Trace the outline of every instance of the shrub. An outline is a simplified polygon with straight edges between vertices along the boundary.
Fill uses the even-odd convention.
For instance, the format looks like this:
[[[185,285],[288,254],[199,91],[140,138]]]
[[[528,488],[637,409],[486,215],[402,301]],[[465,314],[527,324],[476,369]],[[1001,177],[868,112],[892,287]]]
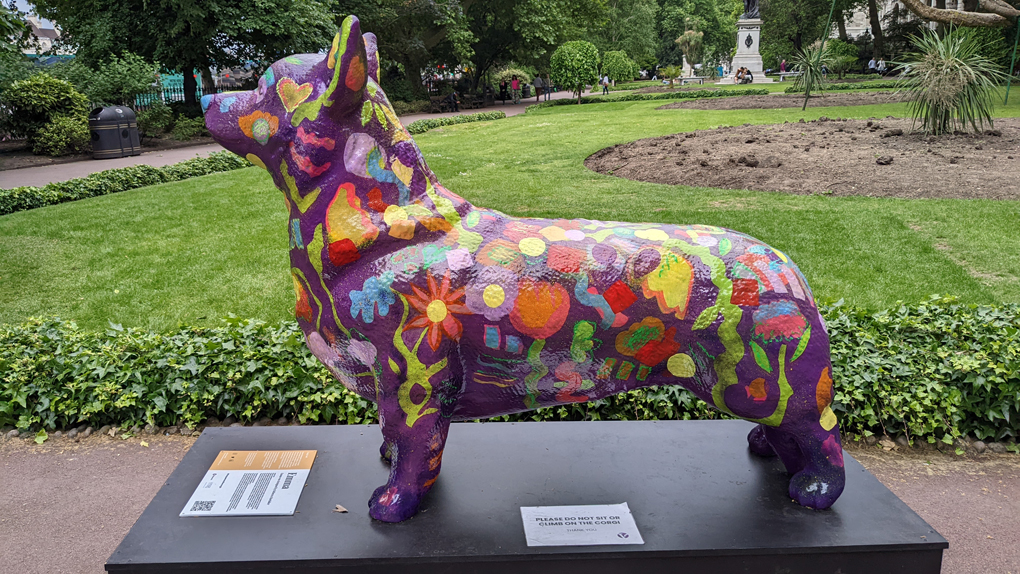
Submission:
[[[52,70],[53,75],[70,82],[91,101],[117,105],[133,106],[137,95],[156,90],[159,82],[159,65],[145,61],[142,57],[126,51],[120,56],[112,56],[93,69],[85,64],[79,59],[73,59],[65,63],[57,64]]]
[[[603,73],[615,82],[620,82],[626,80],[632,80],[634,77],[634,70],[636,66],[624,51],[610,51],[603,54],[602,67]]]
[[[412,134],[420,134],[436,128],[451,125],[481,121],[486,121],[506,118],[506,114],[501,111],[495,111],[493,112],[484,112],[467,115],[460,115],[449,117],[430,118],[415,121],[407,126],[408,132]]]
[[[189,118],[182,116],[178,116],[177,120],[175,121],[171,132],[174,139],[181,141],[186,141],[196,137],[209,134],[206,129],[204,118]]]
[[[877,81],[857,83],[828,84],[824,87],[826,91],[871,90],[896,88],[900,86],[899,82],[894,80],[888,81]],[[804,88],[799,88],[795,85],[785,89],[785,93],[802,93]],[[871,77],[875,77],[872,73]]]
[[[820,91],[824,89],[825,83],[825,75],[823,71],[823,66],[827,67],[832,64],[833,56],[829,51],[824,49],[819,44],[798,50],[792,60],[793,70],[800,72],[795,81],[794,88],[804,93],[804,102],[802,110],[806,110],[806,106],[812,91]]]
[[[6,108],[9,115],[5,116],[3,129],[10,135],[17,137],[25,137],[33,141],[41,129],[57,116],[86,116],[88,103],[87,99],[68,82],[54,78],[44,73],[38,73],[25,80],[14,82],[0,97],[0,105]]]
[[[394,111],[398,116],[411,114],[428,112],[430,108],[430,100],[418,100],[409,102],[397,101],[390,101]]]
[[[85,177],[48,184],[42,187],[27,186],[0,190],[0,215],[102,195],[224,171],[252,166],[248,161],[232,153],[223,151],[162,167],[140,165],[97,172]]]
[[[73,116],[57,116],[37,132],[33,147],[33,154],[57,156],[68,154],[86,152],[90,146],[90,134],[87,117],[81,115]]]
[[[161,99],[155,101],[152,106],[148,110],[140,112],[137,116],[137,121],[138,127],[142,135],[162,135],[172,130],[174,123],[174,117],[170,108]]]
[[[509,65],[502,68],[498,71],[492,74],[492,81],[497,85],[504,80],[509,84],[513,76],[516,75],[523,85],[523,83],[531,82],[532,75],[527,71],[515,65]]]
[[[926,30],[921,37],[912,37],[914,45],[918,51],[907,56],[908,61],[902,64],[909,71],[900,82],[909,95],[908,100],[909,110],[915,122],[921,120],[923,132],[937,136],[957,128],[967,129],[968,125],[976,131],[981,131],[985,123],[992,125],[993,97],[996,93],[996,84],[1005,77],[997,65],[982,54],[981,37],[970,28],[954,28],[940,38],[936,32]]]
[[[0,425],[53,429],[79,424],[195,424],[210,416],[234,416],[242,420],[286,416],[305,422],[376,423],[376,406],[345,389],[310,353],[295,322],[275,326],[231,317],[220,328],[182,328],[166,335],[113,325],[103,333],[84,331],[68,321],[33,319],[19,325],[0,325]],[[979,306],[958,304],[953,298],[936,297],[915,305],[904,305],[877,313],[838,304],[820,307],[830,335],[835,393],[833,407],[845,435],[858,436],[885,433],[948,443],[963,433],[999,441],[1020,433],[1020,305]],[[501,420],[649,420],[724,418],[681,387],[651,387],[585,404],[564,405],[494,419]]]
[[[769,91],[765,89],[721,89],[717,90],[705,90],[670,92],[646,94],[629,94],[617,97],[598,97],[588,96],[580,98],[578,103],[585,104],[598,104],[633,101],[666,100],[695,99],[738,96],[747,95],[769,95]],[[527,107],[526,111],[562,105],[570,105],[575,104],[574,100],[553,100],[532,105]]]
[[[550,61],[552,79],[557,86],[563,86],[569,89],[578,96],[578,104],[585,85],[597,83],[598,74],[598,52],[594,45],[586,41],[577,40],[564,43],[552,55]]]

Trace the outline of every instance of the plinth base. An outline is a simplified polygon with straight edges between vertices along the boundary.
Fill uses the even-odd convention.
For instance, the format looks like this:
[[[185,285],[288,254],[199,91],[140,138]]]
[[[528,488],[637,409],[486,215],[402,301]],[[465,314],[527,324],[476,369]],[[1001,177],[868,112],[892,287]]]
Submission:
[[[373,490],[387,480],[389,466],[378,458],[381,435],[377,426],[208,428],[193,446],[108,561],[106,571],[116,573],[334,571],[380,574],[391,572],[516,574],[553,571],[566,574],[710,572],[716,574],[757,572],[816,573],[840,572],[938,574],[946,541],[849,455],[844,455],[848,480],[842,497],[828,511],[815,511],[795,505],[787,495],[788,477],[777,458],[761,459],[749,453],[745,436],[753,425],[740,421],[452,424],[439,480],[415,517],[401,524],[374,523],[367,514],[367,502]],[[315,448],[319,451],[294,516],[272,517],[182,518],[178,515],[219,450],[281,450]],[[646,544],[625,546],[526,547],[520,506],[614,504],[627,501]],[[351,510],[346,514],[332,512],[338,503]]]

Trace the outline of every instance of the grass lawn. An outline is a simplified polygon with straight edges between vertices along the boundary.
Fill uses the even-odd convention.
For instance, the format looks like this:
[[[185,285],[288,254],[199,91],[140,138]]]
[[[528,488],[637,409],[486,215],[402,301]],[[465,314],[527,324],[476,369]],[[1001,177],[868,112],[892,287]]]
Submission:
[[[475,203],[516,215],[719,225],[749,233],[787,252],[801,267],[821,301],[838,299],[873,308],[888,307],[898,300],[917,301],[933,293],[954,294],[973,303],[1020,302],[1020,203],[955,200],[906,200],[810,196],[647,184],[596,174],[583,167],[583,158],[606,146],[652,136],[742,123],[779,123],[822,116],[867,118],[906,114],[903,104],[862,107],[724,111],[656,110],[664,102],[625,102],[543,109],[507,119],[441,128],[416,137],[430,164],[447,186]],[[108,321],[154,329],[170,329],[179,323],[214,324],[229,313],[272,321],[292,317],[293,295],[288,275],[286,218],[283,202],[265,172],[252,168],[13,214],[0,217],[0,322],[18,322],[29,316],[56,315],[92,328],[104,328]],[[1000,116],[1020,116],[1020,100],[997,111]]]

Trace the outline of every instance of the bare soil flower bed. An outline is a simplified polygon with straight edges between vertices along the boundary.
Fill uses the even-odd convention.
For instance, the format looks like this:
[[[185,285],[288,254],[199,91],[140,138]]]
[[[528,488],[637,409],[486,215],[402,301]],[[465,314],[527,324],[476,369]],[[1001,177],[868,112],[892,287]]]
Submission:
[[[832,120],[825,117],[809,122],[727,127],[651,138],[605,148],[587,158],[584,164],[595,172],[654,183],[809,194],[823,194],[910,198],[1020,199],[1020,179],[1016,172],[1020,165],[1020,119],[996,120],[994,130],[932,138],[911,130],[911,120],[888,118],[880,120]]]
[[[679,101],[662,106],[657,109],[690,109],[713,110],[760,109],[798,108],[803,107],[804,95],[792,94],[772,94],[764,96],[753,95],[704,100]],[[835,92],[809,97],[808,107],[826,107],[871,105],[893,103],[904,101],[905,95],[892,92]]]

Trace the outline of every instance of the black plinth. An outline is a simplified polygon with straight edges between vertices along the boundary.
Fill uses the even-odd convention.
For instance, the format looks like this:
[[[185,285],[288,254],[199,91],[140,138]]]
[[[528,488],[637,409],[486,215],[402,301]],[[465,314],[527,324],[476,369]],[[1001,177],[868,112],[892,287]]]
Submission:
[[[417,517],[400,524],[382,524],[367,517],[367,499],[388,477],[388,466],[379,459],[380,432],[376,426],[334,426],[206,429],[109,559],[105,569],[112,573],[332,571],[347,573],[496,573],[555,572],[559,574],[679,573],[938,574],[947,541],[847,454],[847,486],[841,498],[829,511],[814,511],[798,506],[787,497],[787,477],[779,461],[749,454],[745,437],[752,425],[741,421],[671,421],[495,424],[453,424],[440,477]],[[280,449],[318,449],[318,454],[295,516],[282,517],[179,518],[179,513],[219,450],[275,450]],[[527,547],[519,507],[623,503],[627,501],[646,544],[639,546]],[[332,512],[337,503],[351,510],[348,514]]]

